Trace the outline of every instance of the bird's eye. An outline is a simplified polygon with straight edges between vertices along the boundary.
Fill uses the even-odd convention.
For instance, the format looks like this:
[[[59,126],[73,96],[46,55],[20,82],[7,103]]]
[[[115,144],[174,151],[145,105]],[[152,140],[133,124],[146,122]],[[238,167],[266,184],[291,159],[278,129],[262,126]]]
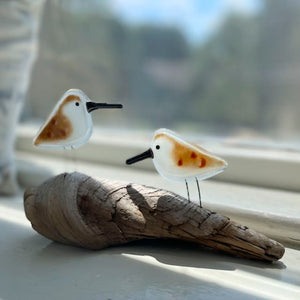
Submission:
[[[78,106],[79,106],[79,102],[76,102],[75,105]]]
[[[159,150],[160,148],[160,146],[158,145],[156,145],[156,149]]]

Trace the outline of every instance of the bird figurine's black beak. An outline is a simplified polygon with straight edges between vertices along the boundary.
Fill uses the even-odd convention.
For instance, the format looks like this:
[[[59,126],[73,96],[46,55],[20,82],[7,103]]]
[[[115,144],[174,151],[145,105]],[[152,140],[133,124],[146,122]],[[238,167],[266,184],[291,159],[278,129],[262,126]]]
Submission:
[[[129,159],[126,160],[126,164],[128,164],[129,165],[145,159],[148,158],[152,158],[154,157],[153,152],[151,149],[151,148],[146,151]]]
[[[100,103],[90,102],[86,102],[87,111],[90,113],[91,112],[97,109],[104,109],[119,108],[123,108],[123,105],[121,104],[116,104]]]

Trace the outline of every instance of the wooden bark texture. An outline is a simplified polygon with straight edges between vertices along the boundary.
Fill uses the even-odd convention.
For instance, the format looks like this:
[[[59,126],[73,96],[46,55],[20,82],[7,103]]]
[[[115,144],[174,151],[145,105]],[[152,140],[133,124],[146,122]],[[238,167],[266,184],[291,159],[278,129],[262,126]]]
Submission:
[[[114,245],[118,245],[145,238],[163,238],[176,239],[193,242],[239,256],[266,261],[274,261],[280,259],[284,253],[284,247],[279,243],[268,238],[264,235],[232,221],[227,217],[220,215],[205,208],[201,208],[196,204],[180,196],[168,191],[141,185],[108,180],[102,180],[98,181],[86,175],[74,172],[76,173],[65,173],[52,178],[36,188],[29,188],[24,195],[24,205],[26,215],[35,230],[42,235],[52,240],[66,244],[84,247],[91,249],[100,249]]]

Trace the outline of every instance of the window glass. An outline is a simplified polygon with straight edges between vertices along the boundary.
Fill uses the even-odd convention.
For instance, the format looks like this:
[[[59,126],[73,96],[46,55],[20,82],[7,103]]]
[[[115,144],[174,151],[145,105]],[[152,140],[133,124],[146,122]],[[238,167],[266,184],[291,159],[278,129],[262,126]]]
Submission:
[[[300,2],[296,0],[239,0],[202,0],[117,0],[95,1],[64,0],[46,2],[41,24],[39,44],[39,54],[33,73],[24,119],[44,119],[66,89],[81,88],[95,101],[119,102],[124,104],[123,112],[97,112],[92,115],[97,125],[107,128],[138,130],[151,130],[164,127],[197,136],[218,136],[242,140],[255,140],[261,143],[273,143],[300,150]]]

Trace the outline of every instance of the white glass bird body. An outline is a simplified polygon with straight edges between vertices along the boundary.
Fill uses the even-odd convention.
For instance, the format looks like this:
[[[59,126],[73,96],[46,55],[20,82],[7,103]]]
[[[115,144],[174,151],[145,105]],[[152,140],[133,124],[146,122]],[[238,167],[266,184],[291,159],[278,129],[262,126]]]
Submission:
[[[187,186],[188,196],[189,198],[189,194],[187,182],[192,180],[196,180],[199,192],[199,199],[200,195],[198,180],[203,180],[213,176],[223,171],[228,165],[226,161],[221,158],[194,144],[186,141],[180,136],[171,130],[165,129],[159,129],[154,134],[150,149],[137,156],[131,158],[126,161],[127,164],[132,164],[146,158],[152,158],[155,167],[159,174],[168,180],[185,181]]]
[[[85,93],[78,89],[70,89],[63,95],[56,105],[44,124],[40,129],[34,139],[34,145],[41,148],[60,149],[72,149],[80,147],[88,141],[92,133],[93,127],[92,119],[90,113],[92,111],[96,109],[107,108],[122,108],[122,104],[93,103]]]

